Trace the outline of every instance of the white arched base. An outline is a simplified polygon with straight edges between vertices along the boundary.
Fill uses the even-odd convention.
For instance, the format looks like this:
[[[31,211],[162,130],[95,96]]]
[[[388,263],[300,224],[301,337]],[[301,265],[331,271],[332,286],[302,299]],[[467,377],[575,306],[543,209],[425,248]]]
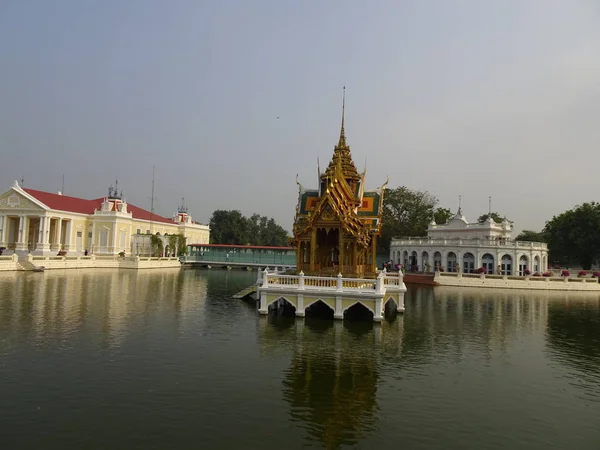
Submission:
[[[352,278],[344,279],[340,273],[337,277],[305,277],[301,271],[299,275],[272,274],[266,269],[259,276],[257,283],[260,301],[258,313],[266,316],[269,312],[269,305],[283,298],[294,307],[296,316],[304,318],[307,308],[320,301],[329,307],[333,312],[334,319],[343,320],[345,311],[358,303],[367,308],[373,315],[373,322],[381,322],[384,316],[386,303],[391,300],[395,303],[398,312],[404,312],[404,294],[406,290],[401,273],[395,274],[388,274],[385,270],[379,274],[376,279],[362,279]]]

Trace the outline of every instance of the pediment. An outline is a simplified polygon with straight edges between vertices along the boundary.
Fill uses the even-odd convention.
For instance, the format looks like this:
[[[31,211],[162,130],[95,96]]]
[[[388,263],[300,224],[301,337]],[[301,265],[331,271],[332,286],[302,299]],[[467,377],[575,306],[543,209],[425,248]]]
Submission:
[[[0,210],[6,211],[15,210],[23,210],[44,211],[45,209],[37,203],[21,193],[14,189],[10,189],[10,190],[0,195]]]
[[[337,221],[338,221],[338,219],[337,215],[334,210],[333,210],[329,204],[326,204],[318,217],[320,221],[330,222]]]

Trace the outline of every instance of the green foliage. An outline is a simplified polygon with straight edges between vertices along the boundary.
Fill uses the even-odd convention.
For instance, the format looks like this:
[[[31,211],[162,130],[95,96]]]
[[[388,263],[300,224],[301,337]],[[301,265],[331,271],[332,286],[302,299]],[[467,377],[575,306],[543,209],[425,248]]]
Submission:
[[[477,219],[479,223],[482,223],[486,221],[490,215],[491,215],[492,219],[497,223],[502,223],[504,219],[497,212],[493,212],[490,214],[488,213],[482,215]]]
[[[414,191],[404,186],[386,190],[384,201],[384,205],[382,234],[379,240],[379,252],[389,252],[390,242],[393,237],[405,236],[425,236],[427,228],[434,214],[434,209],[438,202],[437,198],[426,191]],[[439,214],[443,214],[443,210]]]
[[[546,242],[546,236],[544,232],[538,232],[530,230],[524,230],[514,239],[518,241],[541,242]]]
[[[163,244],[161,238],[156,235],[150,235],[150,245],[151,243],[152,256],[158,256],[162,254]]]
[[[170,254],[174,253],[176,248],[177,248],[178,242],[178,236],[176,235],[170,235],[168,236],[168,240],[169,254]]]
[[[177,237],[177,253],[178,255],[182,255],[186,254],[187,250],[187,239],[184,235],[180,233]]]
[[[449,219],[453,216],[452,212],[448,208],[444,208],[438,207],[434,212],[434,219],[437,225],[438,224],[443,224],[447,223]]]
[[[215,210],[210,220],[211,236],[211,243],[220,244],[249,245],[280,246],[288,246],[288,234],[285,229],[276,223],[273,218],[262,216],[255,214],[248,218],[242,215],[240,211],[234,210]]]
[[[590,269],[593,262],[600,257],[600,222],[600,204],[593,202],[583,204],[554,217],[546,223],[543,232],[547,239],[551,260],[564,263],[577,262],[586,270]]]

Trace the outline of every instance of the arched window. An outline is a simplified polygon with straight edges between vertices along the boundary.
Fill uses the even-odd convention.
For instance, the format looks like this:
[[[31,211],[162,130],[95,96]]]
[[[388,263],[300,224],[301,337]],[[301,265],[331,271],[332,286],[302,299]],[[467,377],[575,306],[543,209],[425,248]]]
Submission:
[[[447,256],[447,271],[450,272],[454,272],[456,268],[455,266],[457,261],[456,254],[453,252],[449,252]]]
[[[436,251],[434,254],[433,258],[434,260],[434,266],[435,268],[440,267],[441,269],[442,265],[442,256],[440,252]]]
[[[540,260],[539,256],[535,256],[534,259],[534,272],[540,272]]]
[[[470,273],[474,272],[475,256],[471,253],[465,253],[463,256],[463,269],[464,273]]]
[[[507,254],[501,257],[501,273],[504,275],[511,275],[512,273],[512,257]]]
[[[525,270],[527,269],[528,263],[528,258],[524,255],[522,255],[519,259],[519,268],[518,266],[519,275],[521,276],[525,275]]]
[[[495,273],[494,266],[494,259],[493,255],[487,253],[482,256],[482,264],[481,266],[486,269],[486,274],[491,274]]]
[[[410,269],[411,271],[415,271],[418,270],[417,266],[418,264],[417,253],[418,252],[414,251],[411,253],[410,260]]]

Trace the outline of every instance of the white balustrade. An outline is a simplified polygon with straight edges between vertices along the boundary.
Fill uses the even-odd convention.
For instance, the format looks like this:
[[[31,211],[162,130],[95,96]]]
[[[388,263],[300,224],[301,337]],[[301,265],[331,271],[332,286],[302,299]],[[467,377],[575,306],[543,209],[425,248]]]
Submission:
[[[297,275],[283,275],[269,272],[266,268],[257,280],[257,284],[261,285],[263,289],[279,288],[294,288],[299,290],[314,291],[328,291],[382,293],[387,288],[404,290],[403,277],[396,274],[388,274],[385,272],[381,272],[377,279],[345,278],[340,274],[336,277],[305,276],[302,271]]]
[[[547,249],[547,243],[538,242],[506,240],[484,239],[435,239],[413,238],[402,238],[400,239],[392,239],[391,244],[392,247],[401,246],[421,245],[440,246],[473,247],[493,247],[508,248],[512,247],[519,248],[527,248],[535,250]]]

